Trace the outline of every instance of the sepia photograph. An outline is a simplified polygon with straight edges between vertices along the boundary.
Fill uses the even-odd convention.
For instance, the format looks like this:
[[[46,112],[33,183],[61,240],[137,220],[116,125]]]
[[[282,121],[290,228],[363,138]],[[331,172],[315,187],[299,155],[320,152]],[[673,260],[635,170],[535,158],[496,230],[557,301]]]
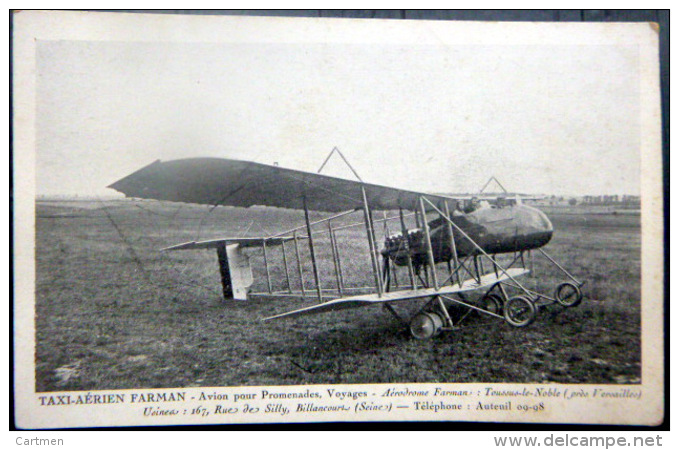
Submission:
[[[31,428],[165,424],[423,420],[655,424],[663,418],[662,183],[657,29],[650,23],[602,24],[496,23],[202,16],[28,11],[16,15],[14,57],[16,226],[15,369],[18,419]]]

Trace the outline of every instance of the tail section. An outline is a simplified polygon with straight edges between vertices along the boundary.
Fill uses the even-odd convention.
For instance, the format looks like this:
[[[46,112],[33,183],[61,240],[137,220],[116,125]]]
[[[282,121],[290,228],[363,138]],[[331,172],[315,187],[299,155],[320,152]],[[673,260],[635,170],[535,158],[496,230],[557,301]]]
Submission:
[[[242,250],[238,244],[219,246],[217,250],[223,289],[225,299],[244,300],[248,299],[248,294],[253,283],[253,277],[249,257],[242,252]]]
[[[242,248],[254,246],[258,244],[261,245],[263,238],[239,238],[235,239],[220,239],[208,241],[196,242],[189,242],[162,249],[167,251],[216,248],[224,298],[228,300],[247,300],[249,291],[253,283],[253,277],[249,259],[247,255],[242,252]]]

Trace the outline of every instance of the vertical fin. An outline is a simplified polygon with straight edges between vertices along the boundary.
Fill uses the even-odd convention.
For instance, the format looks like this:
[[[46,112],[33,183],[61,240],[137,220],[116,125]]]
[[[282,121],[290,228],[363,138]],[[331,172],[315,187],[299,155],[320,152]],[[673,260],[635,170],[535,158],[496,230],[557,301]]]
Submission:
[[[229,267],[228,260],[225,243],[221,243],[223,244],[217,246],[217,253],[221,277],[223,292],[224,299],[229,300],[233,299],[233,287]]]

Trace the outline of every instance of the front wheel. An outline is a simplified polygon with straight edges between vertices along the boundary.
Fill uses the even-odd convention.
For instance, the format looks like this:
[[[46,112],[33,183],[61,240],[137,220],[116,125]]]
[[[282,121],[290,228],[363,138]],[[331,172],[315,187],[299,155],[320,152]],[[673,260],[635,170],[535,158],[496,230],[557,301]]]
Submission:
[[[525,327],[532,323],[535,319],[537,311],[534,303],[525,297],[521,296],[517,296],[509,299],[504,306],[504,316],[506,321],[511,325],[515,327]]]

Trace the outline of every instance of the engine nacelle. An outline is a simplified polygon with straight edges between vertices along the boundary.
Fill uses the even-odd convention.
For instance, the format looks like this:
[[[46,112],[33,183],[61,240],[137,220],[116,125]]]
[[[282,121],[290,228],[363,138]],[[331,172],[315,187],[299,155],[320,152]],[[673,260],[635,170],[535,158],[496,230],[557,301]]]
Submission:
[[[516,204],[502,207],[487,206],[468,214],[456,212],[451,219],[455,223],[452,227],[456,253],[459,258],[481,254],[479,247],[487,254],[496,254],[532,250],[546,245],[551,239],[553,232],[552,224],[543,212],[527,205]],[[428,260],[424,232],[420,229],[408,230],[407,246],[403,234],[395,234],[386,239],[382,255],[393,260],[396,265],[403,266],[407,264],[409,253],[414,267],[426,264]],[[428,223],[434,260],[437,263],[451,260],[453,256],[449,228],[446,220],[440,217]]]

